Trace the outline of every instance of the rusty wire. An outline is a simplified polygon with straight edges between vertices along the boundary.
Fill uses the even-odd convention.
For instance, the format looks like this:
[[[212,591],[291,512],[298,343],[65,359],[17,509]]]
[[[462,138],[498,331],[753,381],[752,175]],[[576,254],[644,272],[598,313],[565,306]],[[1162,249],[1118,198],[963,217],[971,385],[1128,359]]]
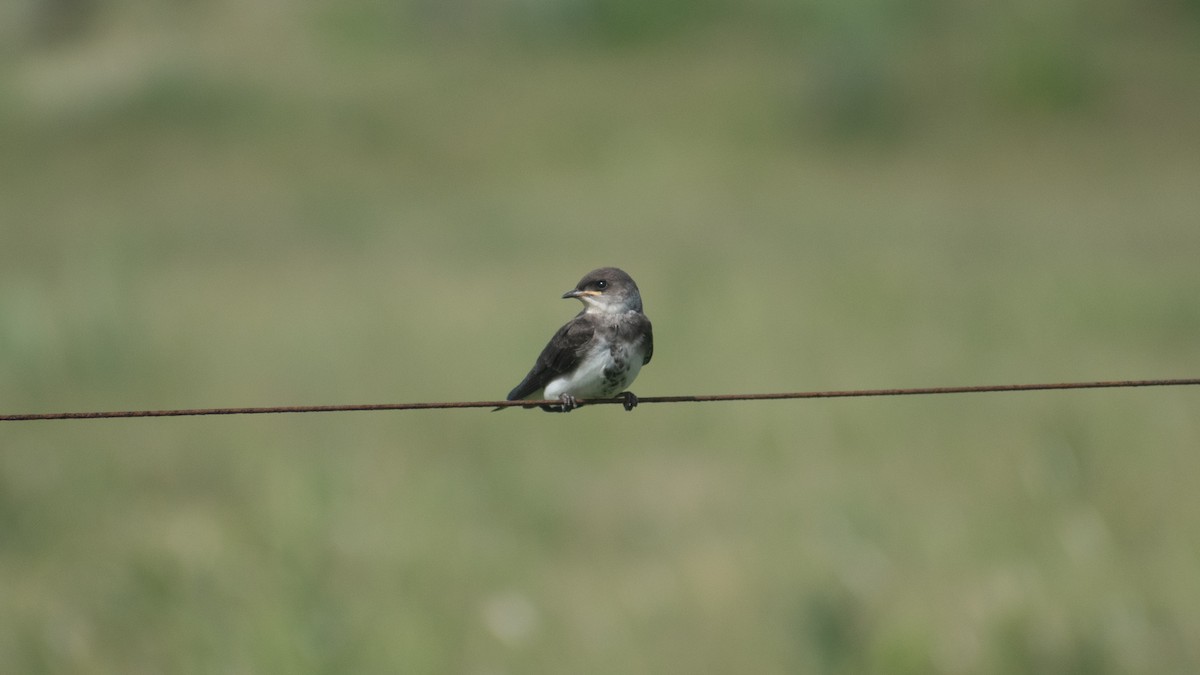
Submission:
[[[1200,385],[1200,378],[1185,379],[1162,379],[963,386],[854,390],[839,390],[771,393],[660,396],[638,397],[639,404],[701,402],[752,401],[793,399],[845,398],[1033,391],[1181,386]],[[371,404],[215,408],[191,409],[143,410],[10,414],[0,415],[0,422],[11,421],[130,418],[333,412],[421,410],[439,409],[528,407],[559,404],[556,400],[427,402]],[[623,404],[624,398],[579,400],[580,405]]]

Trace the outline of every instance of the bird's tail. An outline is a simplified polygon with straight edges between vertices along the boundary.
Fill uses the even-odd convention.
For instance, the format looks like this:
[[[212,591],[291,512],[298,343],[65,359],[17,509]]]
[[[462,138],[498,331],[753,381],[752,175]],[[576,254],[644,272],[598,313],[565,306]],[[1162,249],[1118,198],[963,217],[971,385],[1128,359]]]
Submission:
[[[524,405],[518,406],[512,405],[514,406],[499,406],[492,409],[491,412],[495,412],[502,411],[507,409],[519,407],[529,409],[539,407],[535,405]],[[510,396],[505,400],[512,401],[517,401],[522,400],[518,398],[514,398]]]

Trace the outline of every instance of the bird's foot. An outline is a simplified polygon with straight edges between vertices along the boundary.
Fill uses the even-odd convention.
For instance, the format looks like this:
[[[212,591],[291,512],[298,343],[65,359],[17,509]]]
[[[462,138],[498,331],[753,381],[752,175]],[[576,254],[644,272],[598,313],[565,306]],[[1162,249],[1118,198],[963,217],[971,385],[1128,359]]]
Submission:
[[[623,406],[626,411],[631,411],[639,404],[638,398],[632,391],[626,391],[619,394],[619,397],[623,399]]]
[[[561,404],[558,406],[543,405],[542,409],[548,412],[559,412],[563,413],[570,412],[580,406],[575,397],[569,394],[565,393],[557,397]]]

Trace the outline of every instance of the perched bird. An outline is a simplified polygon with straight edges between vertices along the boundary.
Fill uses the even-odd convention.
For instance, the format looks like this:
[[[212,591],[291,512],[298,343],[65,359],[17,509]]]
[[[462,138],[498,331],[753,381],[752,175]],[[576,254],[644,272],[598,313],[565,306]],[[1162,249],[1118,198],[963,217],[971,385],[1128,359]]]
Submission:
[[[585,308],[557,331],[542,351],[529,373],[506,397],[510,401],[529,399],[557,399],[561,405],[540,407],[551,412],[569,412],[578,406],[577,399],[624,397],[624,409],[630,410],[637,405],[637,396],[625,389],[634,381],[642,366],[650,362],[653,352],[652,322],[645,316],[638,286],[627,273],[617,268],[607,267],[588,272],[575,287],[561,296],[581,300]]]

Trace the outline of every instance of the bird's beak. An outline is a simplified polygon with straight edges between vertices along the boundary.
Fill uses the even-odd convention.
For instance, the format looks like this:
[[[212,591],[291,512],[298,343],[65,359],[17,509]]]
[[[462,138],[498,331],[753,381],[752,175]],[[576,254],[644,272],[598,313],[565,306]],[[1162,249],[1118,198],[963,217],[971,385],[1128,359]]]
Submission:
[[[564,293],[561,297],[564,299],[577,298],[581,299],[585,296],[595,296],[600,295],[600,292],[592,290],[584,290],[574,289]]]

